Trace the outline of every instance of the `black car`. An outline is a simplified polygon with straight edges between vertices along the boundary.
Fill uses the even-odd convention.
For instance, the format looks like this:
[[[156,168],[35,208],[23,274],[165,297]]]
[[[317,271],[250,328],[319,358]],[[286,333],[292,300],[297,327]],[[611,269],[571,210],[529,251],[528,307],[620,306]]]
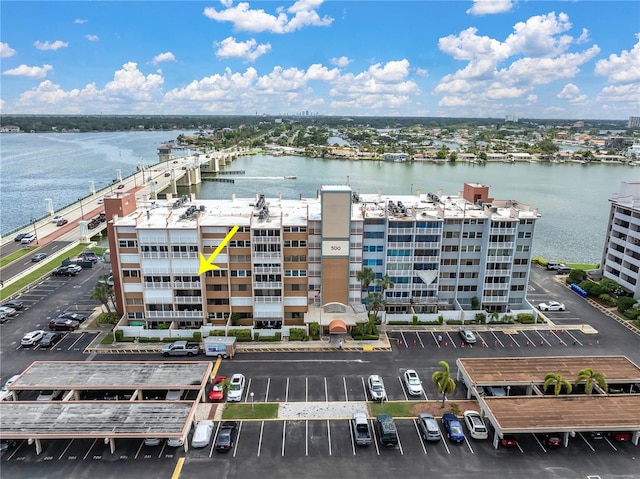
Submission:
[[[84,322],[87,318],[87,316],[83,314],[72,312],[65,312],[58,317],[61,319],[68,319],[77,321],[80,323]]]
[[[54,346],[57,343],[62,339],[63,335],[62,333],[58,332],[48,332],[43,338],[40,342],[40,346],[41,348],[50,347]]]
[[[20,233],[22,234],[18,234],[14,239],[15,242],[21,242],[24,237],[27,236],[28,233]]]
[[[77,274],[78,273],[71,269],[66,266],[60,266],[52,271],[51,274],[53,276],[76,276]]]
[[[3,303],[2,306],[12,308],[16,310],[20,310],[23,309],[24,305],[25,304],[21,301],[15,300],[10,300],[10,301]]]
[[[215,450],[221,452],[227,452],[233,448],[236,432],[236,422],[224,422],[221,426],[218,432],[214,445]]]

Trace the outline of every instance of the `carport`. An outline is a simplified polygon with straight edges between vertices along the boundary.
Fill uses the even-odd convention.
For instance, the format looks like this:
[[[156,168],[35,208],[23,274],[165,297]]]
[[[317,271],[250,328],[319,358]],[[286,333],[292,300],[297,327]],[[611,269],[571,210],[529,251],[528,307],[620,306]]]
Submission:
[[[0,401],[0,439],[25,439],[35,443],[37,453],[41,451],[40,439],[103,438],[114,452],[116,438],[182,438],[187,449],[186,437],[194,420],[197,404],[206,399],[205,388],[214,366],[211,361],[183,361],[179,362],[163,361],[98,361],[94,362],[74,361],[35,361],[8,388],[13,401]],[[143,400],[143,392],[164,391],[170,390],[195,391],[195,399],[175,401]],[[61,401],[20,401],[19,391],[59,390],[65,392]],[[81,392],[107,392],[132,392],[129,400],[81,400]]]
[[[495,428],[494,443],[495,448],[504,434],[525,433],[563,432],[565,447],[569,437],[577,432],[606,431],[633,431],[633,442],[636,446],[640,438],[640,394],[609,394],[596,386],[592,395],[580,394],[553,396],[544,396],[541,386],[547,373],[559,374],[570,383],[574,382],[580,370],[589,368],[604,375],[609,385],[620,385],[640,382],[640,368],[625,356],[587,356],[581,357],[471,358],[457,360],[457,380],[463,380],[467,388],[467,399],[473,395],[478,398],[482,411]],[[484,386],[501,386],[506,388],[507,397],[494,398],[484,397],[478,390]],[[525,387],[526,396],[509,396],[509,390],[514,386]]]

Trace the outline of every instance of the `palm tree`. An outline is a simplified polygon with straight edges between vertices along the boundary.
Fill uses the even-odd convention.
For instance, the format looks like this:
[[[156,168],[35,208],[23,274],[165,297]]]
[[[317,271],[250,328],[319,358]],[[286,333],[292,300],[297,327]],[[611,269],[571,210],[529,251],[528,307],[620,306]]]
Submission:
[[[585,368],[578,373],[575,385],[577,385],[584,381],[585,385],[585,394],[590,395],[592,392],[595,385],[596,384],[605,391],[607,391],[608,387],[603,373],[595,372],[590,368]]]
[[[108,302],[113,299],[113,292],[111,287],[107,284],[107,280],[106,276],[102,276],[91,291],[89,295],[90,299],[97,300],[106,307],[108,313],[112,313]]]
[[[545,377],[543,385],[543,390],[547,391],[546,390],[550,385],[554,384],[554,395],[558,397],[563,387],[565,388],[567,394],[570,394],[572,390],[572,385],[565,379],[559,374],[553,373],[548,373]]]
[[[373,321],[377,320],[378,312],[384,308],[385,303],[384,298],[380,292],[371,292],[367,297],[367,303],[368,317],[370,317],[372,311],[373,313]]]
[[[442,394],[442,403],[441,408],[444,408],[446,398],[446,394],[449,394],[454,392],[456,388],[456,384],[454,380],[450,374],[450,367],[446,361],[439,361],[439,365],[443,368],[443,370],[434,372],[432,376],[432,381],[436,387],[439,393]]]
[[[385,274],[384,276],[376,281],[377,285],[381,287],[382,293],[384,295],[385,290],[393,287],[395,285],[394,284],[391,280],[388,274]]]
[[[375,272],[370,268],[366,267],[357,272],[356,276],[357,280],[361,282],[362,286],[362,290],[366,290],[368,294],[370,284],[375,280]]]

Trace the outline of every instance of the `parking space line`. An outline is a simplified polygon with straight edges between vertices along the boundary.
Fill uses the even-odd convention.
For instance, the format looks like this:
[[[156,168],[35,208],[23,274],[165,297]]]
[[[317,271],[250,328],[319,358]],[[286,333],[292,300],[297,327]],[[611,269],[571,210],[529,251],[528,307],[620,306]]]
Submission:
[[[405,401],[408,401],[408,397],[401,377],[398,377],[399,383],[400,381],[401,389],[403,392],[405,399]]]
[[[547,451],[546,448],[544,446],[539,440],[535,434],[532,434],[532,435],[538,444],[546,454]]]
[[[268,397],[270,385],[270,376],[267,381],[266,391],[265,398],[264,402],[268,402]]]
[[[305,456],[308,456],[309,446],[308,448],[309,442],[309,430],[308,425],[309,421],[307,420],[305,420]]]
[[[425,346],[420,336],[419,332],[416,332],[417,337],[421,347],[424,348],[425,348]]]
[[[308,377],[305,377],[305,402],[308,402]]]
[[[347,386],[346,381],[346,377],[343,377],[343,382],[345,397],[345,401],[349,402]]]
[[[475,332],[476,337],[480,340],[480,344],[482,348],[483,347],[482,345],[486,346],[487,344],[485,340],[481,335],[479,332]]]
[[[62,452],[58,458],[58,460],[61,460],[62,458],[66,453],[70,447],[74,440],[75,439],[71,439],[71,440],[67,446]]]
[[[367,389],[365,383],[364,377],[361,377],[362,384],[363,388],[364,398],[366,402],[367,399]]]
[[[579,432],[578,434],[588,446],[592,451],[593,452],[595,452],[595,448],[589,443],[582,433]]]
[[[491,333],[494,337],[496,342],[500,344],[502,347],[506,347],[505,346],[495,333],[494,331],[491,331]],[[494,341],[494,346],[496,346],[496,344]]]
[[[447,443],[448,437],[445,430],[445,432],[443,435],[442,430],[440,431],[442,440],[441,441],[445,448],[447,452],[447,454],[451,454]],[[438,428],[441,429],[439,424],[438,423]]]
[[[178,479],[180,476],[181,470],[182,470],[185,459],[184,457],[180,457],[178,460],[173,473],[171,477],[171,479]]]
[[[423,440],[416,420],[414,418],[413,421],[414,425],[417,435],[418,433],[419,440],[423,449],[423,451],[425,455],[427,454],[427,450]]]
[[[288,402],[288,398],[289,382],[289,377],[287,377],[286,381],[285,398],[285,402]]]
[[[436,336],[435,337],[435,332],[432,331],[431,334],[438,348],[441,348],[440,341],[439,342]]]
[[[398,441],[398,445],[401,455],[405,455],[404,454],[400,438],[400,437],[396,430],[396,434]]]
[[[454,348],[457,348],[455,341],[451,336],[449,332],[446,332],[446,334],[449,339],[449,340]]]
[[[375,445],[377,454],[379,457],[380,453],[376,429],[374,426],[374,424],[373,420],[370,420],[370,428],[373,434],[373,441]]]
[[[215,445],[220,428],[221,424],[222,423],[218,422],[216,428],[214,436],[213,434],[213,439],[210,450],[209,455],[210,459],[212,457],[215,446]]]
[[[257,457],[261,456],[260,455],[262,442],[264,425],[264,421],[262,421],[261,424],[259,437],[259,441],[257,453]]]
[[[327,434],[328,442],[329,456],[333,455],[332,454],[331,440],[331,436],[330,423],[328,419],[327,418],[326,424],[327,422]]]
[[[244,402],[246,403],[248,401],[249,393],[250,389],[251,391],[251,378],[249,378],[249,380],[247,384],[245,398]]]
[[[87,451],[85,455],[83,456],[83,460],[86,460],[91,451],[91,450],[98,440],[96,437],[90,447]],[[142,441],[138,450],[134,458],[137,459],[137,457],[139,454],[140,450],[141,450],[144,443],[143,441]]]
[[[521,332],[525,337],[527,340],[528,344],[534,346],[532,347],[537,347],[535,343],[537,343],[536,342],[530,339],[528,335],[527,335],[525,331],[521,331]]]
[[[159,460],[162,456],[166,447],[166,441],[163,441],[162,446],[158,455],[158,458]]]
[[[561,346],[567,346],[566,342],[558,335],[556,331],[551,331],[551,332],[558,340]]]
[[[284,457],[285,453],[286,430],[287,421],[285,421],[287,420],[283,421],[282,440],[281,452],[281,456]]]
[[[403,345],[404,343],[405,348],[408,348],[408,345],[405,337],[403,332],[401,331],[400,333],[402,337]]]
[[[618,451],[618,450],[614,444],[605,436],[604,438],[607,443],[616,451]]]
[[[238,431],[236,437],[235,445],[234,446],[233,457],[236,457],[237,447],[238,449],[238,444],[240,440],[243,421],[240,421],[239,424]]]
[[[356,447],[354,435],[353,428],[350,421],[348,421],[349,423],[350,438],[351,440],[352,450],[354,457],[356,454]]]
[[[508,335],[511,341],[516,344],[517,347],[520,347],[520,345],[515,338],[514,335],[510,334]]]
[[[568,329],[566,332],[573,340],[574,345],[578,344],[576,345],[584,346],[582,342],[579,341],[577,337],[575,337]]]
[[[536,330],[536,332],[540,337],[543,341],[545,343],[549,346],[551,346],[551,342],[550,344],[549,342],[539,330]]]
[[[324,377],[324,381],[325,395],[325,402],[329,402],[328,392],[328,388],[327,379],[328,378]]]
[[[470,443],[466,434],[464,435],[464,439],[471,453],[474,454],[474,451]]]

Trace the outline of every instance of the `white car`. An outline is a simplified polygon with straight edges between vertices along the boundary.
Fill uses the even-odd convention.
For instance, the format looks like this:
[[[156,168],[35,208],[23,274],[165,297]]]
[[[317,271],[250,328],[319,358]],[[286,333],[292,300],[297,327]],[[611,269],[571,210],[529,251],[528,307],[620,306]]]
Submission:
[[[211,439],[214,427],[213,421],[207,420],[203,420],[198,423],[194,432],[192,439],[191,446],[194,448],[201,448],[206,447],[209,443]]]
[[[416,371],[411,369],[404,371],[403,377],[405,385],[407,390],[410,395],[418,396],[423,394],[423,389],[421,381]]]
[[[370,375],[368,378],[368,384],[369,392],[373,401],[383,401],[387,400],[387,396],[386,392],[382,378],[378,375]]]
[[[167,446],[170,447],[180,447],[184,445],[184,440],[181,438],[168,438],[166,442]]]
[[[61,392],[62,391],[56,390],[45,390],[41,391],[36,400],[39,401],[52,401],[56,399],[57,399]]]
[[[9,392],[9,387],[21,376],[17,375],[15,375],[10,378],[6,382],[2,387],[0,390],[0,394],[4,395],[4,394]],[[12,395],[8,395],[3,399],[6,400],[11,400],[13,399]]]
[[[549,301],[547,302],[543,302],[538,304],[538,309],[542,311],[565,311],[565,305],[562,303],[555,301]]]
[[[13,308],[5,306],[0,306],[0,313],[2,313],[9,317],[11,317],[15,315],[17,311]]]
[[[466,425],[469,430],[471,437],[475,439],[488,439],[488,430],[484,421],[481,416],[478,412],[472,410],[468,410],[463,412],[464,420]]]
[[[44,336],[46,332],[43,330],[36,330],[28,333],[22,338],[21,343],[22,346],[32,346],[39,342]]]
[[[181,400],[184,393],[184,390],[168,390],[165,397],[165,400],[170,401],[176,401]]]
[[[227,393],[227,402],[237,402],[241,401],[244,392],[245,382],[245,376],[241,374],[237,373],[231,377],[230,382],[229,389]]]
[[[34,233],[27,233],[21,240],[21,244],[28,244],[34,241],[36,241],[37,237],[36,236]]]
[[[76,274],[83,270],[81,266],[74,263],[71,263],[67,265],[67,270],[72,273],[76,273]]]
[[[65,218],[61,215],[57,215],[52,218],[52,223],[57,224],[59,221],[64,219]]]

